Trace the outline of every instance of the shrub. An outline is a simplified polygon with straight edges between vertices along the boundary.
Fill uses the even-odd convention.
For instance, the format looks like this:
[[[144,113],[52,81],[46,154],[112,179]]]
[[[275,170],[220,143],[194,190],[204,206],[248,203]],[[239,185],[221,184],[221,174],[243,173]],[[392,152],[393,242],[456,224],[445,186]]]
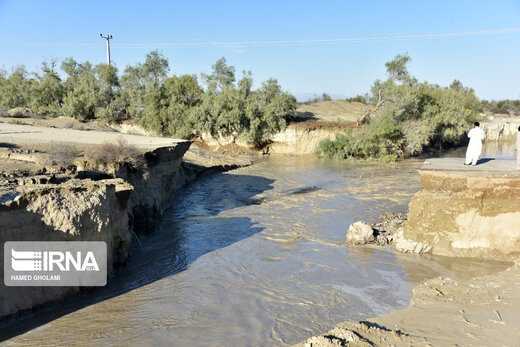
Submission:
[[[347,100],[345,101],[352,102],[357,102],[365,104],[367,104],[367,99],[366,97],[361,95],[357,95],[357,96],[345,99]]]
[[[332,98],[326,93],[322,93],[322,95],[320,96],[316,95],[316,94],[311,98],[305,101],[299,103],[299,104],[310,105],[315,104],[321,102],[328,101],[332,101]]]
[[[483,100],[482,105],[486,112],[489,112],[495,114],[520,115],[520,100],[511,100],[507,99],[505,100],[495,101],[491,101]]]
[[[67,168],[72,165],[73,165],[75,160],[82,154],[81,150],[74,146],[59,144],[61,145],[55,144],[50,146],[42,162],[45,165],[55,165],[61,168]]]
[[[130,164],[132,167],[137,168],[144,165],[144,158],[142,153],[135,147],[129,144],[121,138],[115,143],[111,143],[106,141],[99,145],[86,149],[84,155],[87,160],[99,163],[107,163]]]

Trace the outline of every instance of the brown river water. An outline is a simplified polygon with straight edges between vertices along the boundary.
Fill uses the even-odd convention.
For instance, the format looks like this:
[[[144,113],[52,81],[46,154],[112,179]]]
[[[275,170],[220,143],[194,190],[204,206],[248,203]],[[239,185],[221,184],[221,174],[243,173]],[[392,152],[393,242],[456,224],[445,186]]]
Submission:
[[[405,212],[411,196],[421,188],[417,171],[422,162],[412,160],[395,164],[357,164],[326,161],[308,157],[272,157],[258,161],[252,166],[226,173],[209,175],[176,194],[156,233],[133,243],[131,255],[126,265],[118,270],[107,286],[0,326],[0,336],[5,343],[15,345],[162,345],[185,346],[276,346],[296,343],[314,334],[323,333],[345,319],[360,320],[407,307],[413,287],[424,280],[440,275],[456,278],[472,277],[503,270],[506,265],[471,260],[397,253],[388,248],[350,247],[344,244],[347,226],[357,220],[375,221],[384,211]]]

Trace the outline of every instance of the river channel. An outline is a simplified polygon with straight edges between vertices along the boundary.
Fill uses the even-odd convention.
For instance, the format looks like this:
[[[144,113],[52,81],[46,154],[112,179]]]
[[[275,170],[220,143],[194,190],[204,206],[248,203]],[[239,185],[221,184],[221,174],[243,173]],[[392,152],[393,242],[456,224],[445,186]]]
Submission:
[[[407,307],[414,286],[429,278],[440,275],[460,278],[477,276],[504,269],[505,265],[470,260],[397,253],[389,248],[347,246],[344,241],[348,225],[356,220],[375,221],[384,211],[405,212],[412,195],[420,189],[418,170],[422,161],[411,160],[392,164],[358,164],[327,161],[309,157],[273,157],[257,161],[253,166],[206,176],[176,194],[171,205],[162,218],[157,232],[134,243],[128,263],[115,273],[108,286],[61,305],[39,311],[32,317],[26,317],[3,329],[10,331],[8,343],[27,345],[107,345],[242,346],[276,346],[296,343],[312,335],[325,332],[344,319],[361,320]]]

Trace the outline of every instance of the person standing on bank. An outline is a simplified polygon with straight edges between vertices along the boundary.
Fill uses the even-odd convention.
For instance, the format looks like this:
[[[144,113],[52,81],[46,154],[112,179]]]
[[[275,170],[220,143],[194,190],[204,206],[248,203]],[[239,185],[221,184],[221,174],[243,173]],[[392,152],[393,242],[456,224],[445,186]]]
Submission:
[[[485,133],[480,127],[480,123],[475,121],[473,129],[470,130],[467,136],[470,139],[466,153],[465,165],[471,165],[475,166],[481,154],[482,148],[482,142],[485,138]]]
[[[516,153],[517,163],[516,170],[519,171],[520,171],[520,125],[518,128],[518,131],[516,135]]]

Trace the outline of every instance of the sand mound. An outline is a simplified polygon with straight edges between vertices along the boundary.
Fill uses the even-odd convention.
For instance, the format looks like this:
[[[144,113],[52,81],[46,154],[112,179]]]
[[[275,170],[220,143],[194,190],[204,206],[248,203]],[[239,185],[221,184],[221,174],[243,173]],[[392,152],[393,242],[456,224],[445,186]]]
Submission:
[[[358,102],[350,102],[343,100],[334,100],[332,101],[328,101],[320,102],[308,105],[302,104],[297,109],[297,117],[298,117],[308,120],[312,120],[329,123],[345,123],[356,122],[368,106]]]

